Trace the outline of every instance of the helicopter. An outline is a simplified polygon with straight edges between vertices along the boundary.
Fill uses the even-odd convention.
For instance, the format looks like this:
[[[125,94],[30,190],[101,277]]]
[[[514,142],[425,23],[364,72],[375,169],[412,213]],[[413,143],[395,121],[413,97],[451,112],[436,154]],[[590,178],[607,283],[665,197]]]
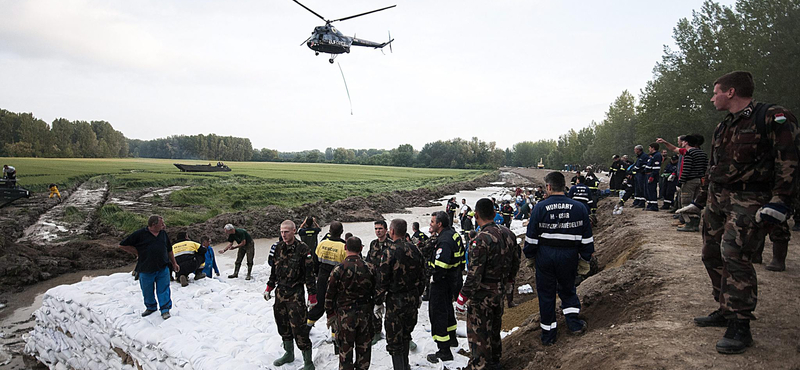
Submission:
[[[326,53],[331,55],[329,62],[334,64],[334,60],[339,54],[350,53],[350,46],[356,46],[371,47],[377,49],[381,49],[388,45],[391,52],[391,44],[393,40],[389,33],[389,41],[381,43],[371,41],[343,35],[341,32],[331,25],[332,22],[342,21],[396,7],[396,5],[394,5],[371,11],[334,20],[328,20],[296,0],[293,1],[327,23],[323,26],[316,26],[312,32],[312,35],[301,44],[306,44],[310,49],[314,50],[317,56],[321,53]]]

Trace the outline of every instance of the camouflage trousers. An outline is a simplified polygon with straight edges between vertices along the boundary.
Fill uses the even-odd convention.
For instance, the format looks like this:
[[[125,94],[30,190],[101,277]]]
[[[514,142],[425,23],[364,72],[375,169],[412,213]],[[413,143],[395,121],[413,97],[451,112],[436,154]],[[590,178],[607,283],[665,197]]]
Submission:
[[[502,345],[500,335],[504,305],[504,294],[499,294],[486,295],[483,299],[470,299],[467,314],[467,336],[470,347],[471,357],[464,370],[470,369],[475,370],[490,369],[499,364],[502,353]]]
[[[301,350],[311,350],[311,342],[309,336],[310,327],[306,324],[307,316],[307,310],[305,300],[305,295],[302,284],[300,286],[291,290],[285,290],[281,288],[276,289],[275,302],[273,308],[273,312],[279,335],[281,336],[283,341],[295,341],[297,346]]]
[[[755,215],[759,208],[770,200],[771,196],[770,192],[742,191],[731,191],[713,183],[709,186],[708,202],[703,212],[703,241],[702,258],[712,283],[714,297],[719,303],[726,318],[755,319],[753,314],[757,301],[757,277],[751,259],[758,246],[758,239],[764,237],[763,230],[755,221]]]
[[[407,293],[391,294],[387,295],[386,302],[385,326],[387,343],[386,350],[391,354],[405,354],[405,347],[412,339],[411,334],[417,322],[418,316],[418,311],[421,301],[416,292],[405,292]]]
[[[354,369],[365,370],[370,367],[371,359],[372,321],[378,321],[373,319],[373,305],[369,304],[354,308],[337,310],[336,327],[336,340],[339,352],[339,370],[349,370]],[[355,351],[355,364],[352,356]]]

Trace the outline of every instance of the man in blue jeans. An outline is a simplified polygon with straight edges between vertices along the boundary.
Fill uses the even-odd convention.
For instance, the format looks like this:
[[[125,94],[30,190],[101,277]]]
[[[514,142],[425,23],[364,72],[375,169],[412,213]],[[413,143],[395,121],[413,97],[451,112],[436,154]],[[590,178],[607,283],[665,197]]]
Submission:
[[[157,308],[156,296],[164,320],[170,318],[169,310],[172,306],[170,291],[170,273],[169,264],[171,264],[174,271],[178,272],[180,268],[175,259],[165,228],[165,224],[162,217],[157,215],[151,215],[148,220],[148,226],[136,231],[120,242],[120,248],[138,257],[137,265],[135,269],[139,274],[139,281],[143,296],[146,309],[141,315],[144,317],[156,312]]]

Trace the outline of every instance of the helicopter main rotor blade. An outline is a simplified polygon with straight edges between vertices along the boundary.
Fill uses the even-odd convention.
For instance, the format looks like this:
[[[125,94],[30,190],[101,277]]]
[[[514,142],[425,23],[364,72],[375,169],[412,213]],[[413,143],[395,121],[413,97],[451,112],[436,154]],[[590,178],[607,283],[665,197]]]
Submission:
[[[391,5],[393,6],[390,6],[375,10],[355,15],[330,21],[331,22],[348,20],[353,18],[369,14],[388,9],[395,7],[397,6],[395,5]],[[296,0],[293,1],[297,2]]]
[[[296,0],[292,0],[296,3],[302,7],[315,15],[324,21],[328,22],[327,21],[325,18]]]
[[[313,36],[313,35],[311,36],[301,43],[300,46],[302,46],[306,44]]]

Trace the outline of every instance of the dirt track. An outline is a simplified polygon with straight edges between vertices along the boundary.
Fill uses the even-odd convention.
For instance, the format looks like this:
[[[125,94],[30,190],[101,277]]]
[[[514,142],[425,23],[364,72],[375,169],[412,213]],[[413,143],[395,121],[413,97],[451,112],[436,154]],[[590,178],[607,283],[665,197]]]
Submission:
[[[787,271],[779,273],[766,271],[762,265],[756,265],[759,282],[759,301],[755,314],[759,319],[751,324],[755,345],[742,355],[721,355],[716,352],[715,344],[724,334],[725,328],[700,328],[693,325],[692,317],[709,314],[718,307],[711,295],[710,282],[700,257],[701,233],[678,233],[671,224],[673,220],[667,212],[648,212],[626,208],[622,215],[611,216],[614,199],[605,199],[600,202],[598,231],[595,235],[597,256],[605,270],[582,283],[577,290],[583,305],[582,313],[591,329],[582,337],[567,336],[562,328],[557,345],[543,348],[540,341],[538,310],[534,300],[519,307],[528,310],[528,323],[504,340],[503,364],[506,369],[547,369],[556,368],[579,369],[800,369],[800,322],[797,318],[800,282],[800,261],[795,253],[790,253],[787,262]],[[540,180],[549,171],[539,170],[514,170],[526,177]],[[771,261],[771,244],[768,240],[764,256],[765,261]],[[790,243],[790,251],[796,251],[800,245],[795,238]]]

